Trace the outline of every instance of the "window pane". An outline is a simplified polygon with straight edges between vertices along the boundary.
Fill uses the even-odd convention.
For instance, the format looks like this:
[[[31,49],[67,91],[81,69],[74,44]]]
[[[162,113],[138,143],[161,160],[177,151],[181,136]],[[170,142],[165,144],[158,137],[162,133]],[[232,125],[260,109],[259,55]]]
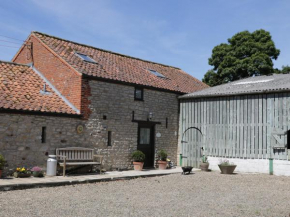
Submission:
[[[158,72],[154,70],[150,69],[149,70],[150,72],[158,77],[165,78],[167,78],[165,76]]]
[[[135,89],[135,98],[138,99],[142,99],[142,90],[140,89]]]
[[[83,54],[77,53],[83,60],[90,62],[95,62],[93,59],[88,56]]]
[[[150,128],[140,128],[140,144],[150,144]]]

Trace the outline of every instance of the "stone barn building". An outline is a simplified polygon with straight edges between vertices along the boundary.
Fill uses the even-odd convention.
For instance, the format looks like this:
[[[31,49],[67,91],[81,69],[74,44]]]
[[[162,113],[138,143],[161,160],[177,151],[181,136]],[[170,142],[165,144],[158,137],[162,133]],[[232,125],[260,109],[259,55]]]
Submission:
[[[184,94],[207,88],[205,84],[178,68],[148,61],[104,50],[33,31],[13,59],[13,63],[0,62],[0,152],[7,159],[10,169],[19,166],[46,166],[47,154],[55,154],[56,148],[69,147],[80,147],[93,148],[96,154],[104,155],[104,164],[107,169],[124,169],[131,168],[131,153],[136,150],[142,150],[146,155],[145,167],[155,167],[156,151],[163,149],[168,152],[170,158],[175,164],[177,160],[179,103],[178,97]]]
[[[183,164],[198,167],[202,152],[209,157],[210,169],[218,170],[219,159],[227,159],[237,165],[236,171],[269,173],[270,165],[273,166],[274,174],[281,175],[290,175],[290,164],[289,160],[290,138],[290,74],[275,75],[253,77],[225,84],[184,95],[179,98],[181,102],[179,152],[183,157]],[[195,127],[188,130],[186,130],[191,127]]]

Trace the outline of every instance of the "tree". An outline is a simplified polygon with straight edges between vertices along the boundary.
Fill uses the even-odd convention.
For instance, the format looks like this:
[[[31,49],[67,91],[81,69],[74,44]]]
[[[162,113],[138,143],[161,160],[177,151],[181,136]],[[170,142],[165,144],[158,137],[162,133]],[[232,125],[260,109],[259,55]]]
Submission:
[[[282,66],[282,69],[278,72],[281,74],[289,74],[290,72],[290,66],[286,65],[287,66]]]
[[[271,36],[269,32],[262,29],[261,30],[257,30],[252,33],[245,31],[235,34],[232,38],[228,39],[228,43],[223,43],[213,48],[212,55],[209,59],[209,65],[213,66],[213,69],[209,70],[204,76],[203,81],[210,86],[214,86],[251,76],[267,75],[277,72],[273,68],[273,64],[272,59],[276,60],[280,54],[280,50],[276,48]]]

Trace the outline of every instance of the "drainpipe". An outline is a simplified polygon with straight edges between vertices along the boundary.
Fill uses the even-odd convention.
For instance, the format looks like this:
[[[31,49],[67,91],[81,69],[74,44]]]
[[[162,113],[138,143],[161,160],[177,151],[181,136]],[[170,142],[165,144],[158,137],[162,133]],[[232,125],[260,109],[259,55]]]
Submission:
[[[182,168],[182,154],[180,154],[180,165]]]
[[[269,174],[272,175],[273,175],[273,158],[269,158]]]

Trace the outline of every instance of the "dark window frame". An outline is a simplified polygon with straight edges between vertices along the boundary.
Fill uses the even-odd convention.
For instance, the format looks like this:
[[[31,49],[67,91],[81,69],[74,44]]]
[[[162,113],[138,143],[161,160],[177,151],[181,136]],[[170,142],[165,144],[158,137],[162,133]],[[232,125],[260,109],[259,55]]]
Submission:
[[[139,87],[135,87],[134,94],[134,100],[139,101],[144,101],[144,89]],[[136,92],[137,90],[141,90],[141,98],[137,98],[136,96]]]

